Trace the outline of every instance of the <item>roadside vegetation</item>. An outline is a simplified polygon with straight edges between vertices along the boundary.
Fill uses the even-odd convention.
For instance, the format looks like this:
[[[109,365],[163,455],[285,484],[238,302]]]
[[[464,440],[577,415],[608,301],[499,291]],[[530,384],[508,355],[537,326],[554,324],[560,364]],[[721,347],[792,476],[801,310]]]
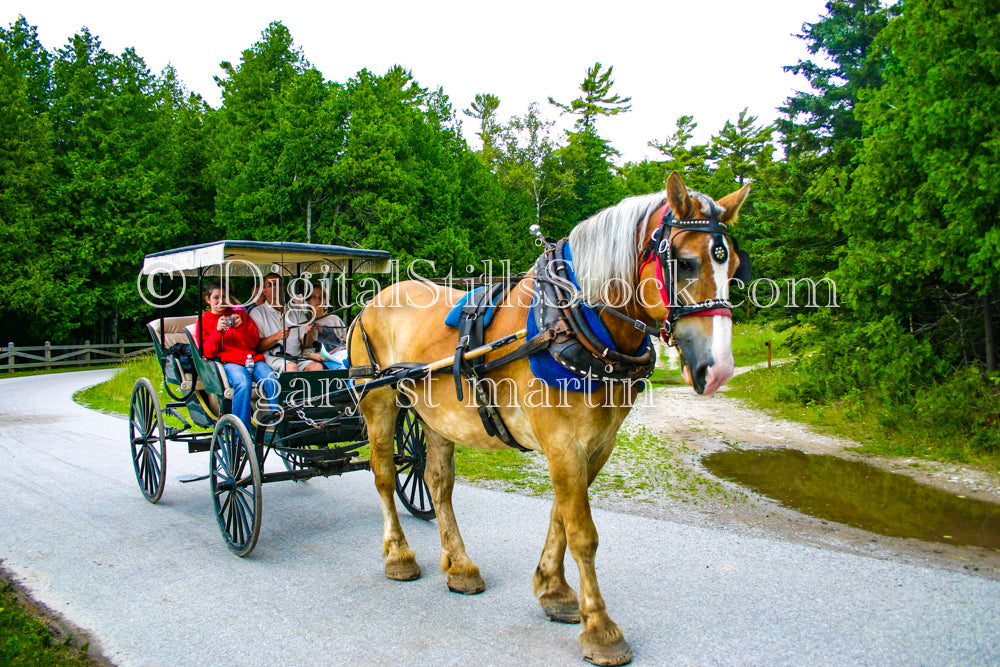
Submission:
[[[87,407],[107,412],[128,415],[134,383],[141,377],[149,378],[157,392],[161,407],[168,402],[172,401],[163,390],[163,379],[162,371],[154,355],[142,355],[131,359],[120,365],[118,371],[109,380],[77,392],[73,397],[76,402]]]
[[[29,606],[24,605],[14,592],[12,584],[0,578],[0,665],[12,667],[39,667],[43,666],[88,667],[99,664],[87,657],[88,644],[77,646],[71,634],[61,639],[57,638],[43,620],[43,616]]]
[[[970,369],[952,376],[942,383],[920,388],[907,403],[894,402],[892,396],[880,395],[861,387],[819,400],[811,398],[802,391],[810,382],[803,362],[795,362],[768,369],[760,369],[743,374],[730,381],[727,396],[741,399],[780,418],[807,423],[818,430],[854,440],[860,444],[859,451],[879,455],[912,457],[973,465],[1000,474],[1000,397],[983,382],[977,371]]]

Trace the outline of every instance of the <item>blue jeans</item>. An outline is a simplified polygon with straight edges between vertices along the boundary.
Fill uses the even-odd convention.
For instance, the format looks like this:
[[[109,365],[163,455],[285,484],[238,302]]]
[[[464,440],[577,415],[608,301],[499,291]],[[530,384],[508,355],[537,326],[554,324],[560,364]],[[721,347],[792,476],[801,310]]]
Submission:
[[[252,384],[250,375],[244,365],[232,363],[224,363],[223,366],[230,384],[233,389],[232,414],[245,424],[252,437],[253,429],[251,422],[251,404]],[[254,364],[253,379],[259,383],[267,381],[261,388],[261,392],[269,402],[272,408],[277,408],[277,399],[278,386],[276,376],[270,367],[262,360]]]

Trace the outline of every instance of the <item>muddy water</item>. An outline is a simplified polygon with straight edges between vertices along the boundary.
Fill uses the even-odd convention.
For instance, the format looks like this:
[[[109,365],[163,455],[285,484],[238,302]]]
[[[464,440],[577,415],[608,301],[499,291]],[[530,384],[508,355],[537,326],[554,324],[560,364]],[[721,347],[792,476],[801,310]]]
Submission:
[[[813,455],[790,449],[760,449],[756,450],[729,450],[706,455],[701,462],[714,475],[739,483],[776,500],[785,506],[813,516],[890,536],[981,547],[1000,551],[1000,505],[969,499],[916,483],[909,477],[884,471],[863,463],[826,455]]]

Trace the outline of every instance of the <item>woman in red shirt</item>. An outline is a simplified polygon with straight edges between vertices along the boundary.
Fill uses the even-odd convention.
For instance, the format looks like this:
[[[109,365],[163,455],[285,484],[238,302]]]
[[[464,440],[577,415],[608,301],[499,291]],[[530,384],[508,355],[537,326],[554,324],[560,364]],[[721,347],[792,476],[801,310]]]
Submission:
[[[275,409],[278,388],[277,379],[270,367],[265,363],[263,355],[255,351],[260,339],[259,330],[242,307],[230,307],[228,297],[219,283],[212,283],[205,289],[204,298],[210,309],[201,314],[202,355],[206,358],[216,359],[222,363],[231,387],[234,391],[232,402],[232,412],[252,433],[251,418],[251,403],[252,381],[260,382],[263,394]],[[248,358],[253,360],[252,377],[248,365]]]

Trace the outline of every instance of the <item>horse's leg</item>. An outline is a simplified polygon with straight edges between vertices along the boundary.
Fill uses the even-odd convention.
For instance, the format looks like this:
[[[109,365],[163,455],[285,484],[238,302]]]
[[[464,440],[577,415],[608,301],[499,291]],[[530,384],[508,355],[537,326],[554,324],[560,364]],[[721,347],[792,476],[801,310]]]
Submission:
[[[374,391],[361,402],[366,419],[371,453],[370,464],[381,500],[384,525],[383,534],[383,553],[386,578],[403,581],[418,579],[421,573],[413,552],[409,547],[399,521],[394,497],[396,478],[396,469],[394,458],[395,421],[398,408],[396,404],[396,392],[388,387]]]
[[[580,614],[583,627],[578,643],[585,659],[597,665],[622,665],[631,661],[632,653],[619,627],[609,616],[604,599],[599,590],[594,562],[599,537],[593,522],[587,491],[589,483],[608,456],[610,447],[606,448],[591,461],[582,460],[582,456],[564,455],[557,464],[550,463],[550,472],[556,497],[556,505],[564,524],[568,547],[577,564],[580,575]]]
[[[567,623],[580,623],[579,601],[576,592],[570,587],[565,578],[564,560],[567,543],[564,524],[557,503],[553,503],[548,532],[542,554],[533,579],[533,589],[548,619],[553,621]],[[597,457],[588,463],[588,488],[610,455],[613,446],[609,445],[601,449]]]
[[[533,578],[533,590],[548,619],[553,621],[567,623],[580,623],[579,601],[576,592],[570,587],[565,578],[564,560],[567,543],[564,524],[557,504],[553,503],[548,531],[542,554]]]
[[[469,595],[480,593],[486,588],[478,568],[468,556],[458,527],[452,504],[452,495],[454,484],[454,444],[425,426],[424,430],[427,447],[427,458],[425,472],[425,478],[431,493],[437,518],[442,548],[440,561],[441,571],[446,573],[448,586],[452,591]]]

